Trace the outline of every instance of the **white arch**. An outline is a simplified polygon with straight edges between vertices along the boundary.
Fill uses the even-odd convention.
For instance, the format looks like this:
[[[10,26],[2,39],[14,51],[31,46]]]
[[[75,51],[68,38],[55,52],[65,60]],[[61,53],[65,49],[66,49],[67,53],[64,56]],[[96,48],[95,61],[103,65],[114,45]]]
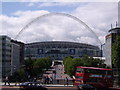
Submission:
[[[87,29],[92,33],[94,33],[92,34],[96,37],[96,41],[97,39],[101,46],[102,44],[100,40],[94,31],[86,24],[78,18],[69,14],[63,13],[47,13],[49,14],[45,14],[41,16],[39,16],[30,22],[24,27],[22,28],[20,32],[16,35],[15,39],[18,39],[20,35],[21,35],[23,31],[27,29],[30,25],[42,18],[55,15],[66,16],[75,20],[81,24],[85,27],[87,28],[85,29]]]

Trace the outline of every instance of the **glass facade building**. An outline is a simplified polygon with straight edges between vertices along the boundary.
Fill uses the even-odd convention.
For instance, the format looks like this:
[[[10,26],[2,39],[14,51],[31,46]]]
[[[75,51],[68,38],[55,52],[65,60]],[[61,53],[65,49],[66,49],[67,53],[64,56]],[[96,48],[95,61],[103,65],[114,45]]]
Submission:
[[[45,42],[40,42],[25,44],[25,59],[29,58],[30,56],[33,59],[46,57],[49,56],[54,60],[62,60],[67,56],[71,56],[75,58],[77,58],[85,56],[98,57],[100,56],[100,52],[101,52],[99,48],[96,46],[91,45],[87,44],[73,42],[57,41],[49,41]]]

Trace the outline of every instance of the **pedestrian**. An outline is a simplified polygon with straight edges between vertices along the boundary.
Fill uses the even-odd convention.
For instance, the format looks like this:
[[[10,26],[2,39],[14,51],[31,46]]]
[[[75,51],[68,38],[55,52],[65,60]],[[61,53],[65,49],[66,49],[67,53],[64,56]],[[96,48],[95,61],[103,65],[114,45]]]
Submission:
[[[42,77],[41,82],[43,84],[45,84],[45,79],[46,78]]]
[[[36,82],[37,80],[37,78],[35,76],[33,79],[33,82]]]
[[[72,82],[73,80],[73,85],[74,87],[75,80],[75,76],[71,76],[73,77]]]
[[[45,83],[46,85],[47,83],[47,79],[46,75],[44,79]]]
[[[15,81],[15,87],[18,83],[20,86],[19,80],[19,76],[16,76]]]
[[[5,84],[6,86],[8,82],[9,86],[10,86],[10,83],[9,78],[7,75],[5,78]]]
[[[50,80],[50,84],[53,84],[53,78],[51,77],[48,79]]]
[[[32,81],[31,80],[31,76],[29,74],[28,76],[28,82]]]
[[[66,84],[68,87],[69,82],[68,78],[66,76]]]
[[[57,79],[57,84],[59,84],[59,79]]]
[[[49,79],[48,75],[46,79],[47,83],[48,85],[49,83]]]

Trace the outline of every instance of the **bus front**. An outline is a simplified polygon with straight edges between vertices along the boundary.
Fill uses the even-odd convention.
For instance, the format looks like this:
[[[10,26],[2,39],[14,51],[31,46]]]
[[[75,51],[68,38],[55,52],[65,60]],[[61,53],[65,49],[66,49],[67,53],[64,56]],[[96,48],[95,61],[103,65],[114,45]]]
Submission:
[[[83,81],[84,73],[84,69],[80,68],[76,68],[75,77],[75,81],[74,85],[78,86],[79,84],[83,84],[84,79]]]

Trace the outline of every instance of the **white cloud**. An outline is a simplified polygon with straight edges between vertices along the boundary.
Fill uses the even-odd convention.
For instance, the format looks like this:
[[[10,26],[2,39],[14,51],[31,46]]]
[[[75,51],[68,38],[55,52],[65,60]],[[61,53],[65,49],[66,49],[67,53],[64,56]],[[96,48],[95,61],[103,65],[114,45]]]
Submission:
[[[107,3],[89,3],[85,6],[79,7],[73,12],[74,15],[78,17],[82,20],[88,25],[94,29],[92,30],[96,33],[101,40],[103,44],[104,40],[101,38],[100,37],[102,36],[103,38],[107,33],[108,35],[108,30],[110,29],[110,25],[115,23],[118,19],[116,18],[118,18],[117,15],[117,3],[111,3],[105,2]]]
[[[19,1],[24,2],[119,2],[119,0],[3,0],[1,1],[8,2],[21,2]]]
[[[79,3],[67,2],[45,2],[41,4],[39,4],[39,7],[43,7],[54,6],[70,6],[70,7],[78,4]]]
[[[28,27],[21,35],[18,39],[25,42],[32,42],[39,41],[54,40],[73,41],[97,45],[98,41],[96,40],[94,35],[81,24],[74,20],[74,19],[57,15],[58,16],[55,15],[51,16],[50,16],[42,18],[37,21]],[[117,19],[117,3],[89,3],[85,5],[83,5],[75,9],[71,14],[74,16],[76,16],[86,23],[87,25],[91,27],[98,36],[98,37],[104,44],[104,38],[110,28],[109,28],[111,23],[114,23]],[[49,13],[49,11],[41,10],[39,11],[18,11],[14,13],[13,12],[13,17],[11,17],[3,15],[0,16],[0,20],[2,21],[2,27],[4,31],[3,30],[2,34],[6,34],[11,37],[14,38],[23,27],[28,23],[37,17],[45,14]]]
[[[35,4],[31,2],[31,3],[28,4],[29,7],[36,5]]]
[[[0,16],[0,20],[2,23],[2,33],[0,34],[4,34],[9,36],[13,38],[16,36],[16,35],[24,26],[35,18],[39,16],[40,15],[42,15],[50,12],[46,11],[42,11],[44,10],[40,11],[33,11],[35,12],[29,11],[24,11],[26,12],[19,11],[13,14],[15,16],[11,17],[3,15]]]
[[[76,2],[29,2],[28,5],[30,7],[34,7],[32,6],[39,8],[44,7],[48,7],[61,6],[65,6],[70,7],[75,6],[80,4]]]

